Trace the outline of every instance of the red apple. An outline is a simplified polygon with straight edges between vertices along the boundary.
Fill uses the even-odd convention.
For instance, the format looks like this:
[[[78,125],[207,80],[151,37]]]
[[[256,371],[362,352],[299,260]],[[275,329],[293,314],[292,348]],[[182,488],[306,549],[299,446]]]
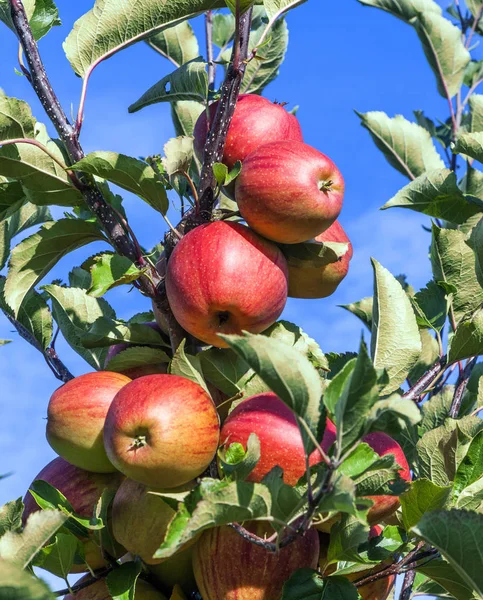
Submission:
[[[393,454],[395,458],[395,462],[402,468],[399,472],[402,479],[406,481],[411,481],[411,474],[409,465],[401,447],[393,438],[382,432],[375,432],[369,434],[363,438],[363,442],[367,443],[380,457],[384,456],[388,454]],[[398,496],[369,496],[370,499],[375,503],[369,510],[367,518],[370,524],[374,524],[379,523],[394,513],[398,508],[400,504]]]
[[[124,478],[122,474],[118,472],[106,474],[88,472],[72,465],[62,458],[58,457],[43,468],[33,480],[44,480],[62,493],[70,503],[76,513],[83,517],[92,517],[104,489],[116,490]],[[83,541],[86,561],[92,569],[97,569],[107,565],[93,535],[87,539]],[[41,509],[28,491],[24,498],[25,509],[23,515],[24,523],[28,519],[29,515]],[[124,548],[117,546],[113,548],[108,548],[109,552],[117,557],[125,553]],[[82,572],[88,570],[84,563],[80,564],[75,564],[71,572]]]
[[[243,330],[258,334],[274,323],[283,311],[287,296],[287,265],[281,250],[246,227],[237,223],[218,221],[194,228],[176,246],[168,262],[166,281],[167,296],[174,315],[183,328],[198,339],[218,347],[227,347],[226,343],[219,337],[217,333],[238,334]]]
[[[294,542],[277,553],[272,553],[244,539],[228,525],[206,530],[195,547],[193,558],[193,565],[196,582],[202,597],[208,600],[274,600],[280,598],[284,584],[296,570],[303,568],[316,568],[318,562],[319,544],[317,531],[311,529],[302,537],[297,538]],[[263,522],[252,522],[243,525],[261,538],[274,532]]]
[[[157,364],[151,364],[125,369],[122,373],[131,379],[136,379],[145,375],[158,374],[163,374],[167,372],[167,363],[159,363]],[[109,346],[104,363],[104,368],[109,369],[109,362],[120,353],[125,350],[136,346],[136,344],[126,343],[120,343]],[[144,324],[159,332],[163,331],[156,322],[145,322]]]
[[[261,96],[253,94],[239,96],[233,117],[227,135],[222,161],[231,170],[237,161],[243,161],[248,154],[264,143],[286,140],[303,141],[301,129],[297,118],[286,111],[282,105],[274,103]],[[198,119],[194,129],[194,146],[197,157],[202,161],[204,148],[209,128],[206,111],[203,111]],[[213,121],[219,102],[214,102],[209,108],[210,123]]]
[[[149,564],[159,563],[163,559],[155,559],[152,557],[163,541],[169,524],[176,511],[160,497],[151,493],[156,491],[156,488],[151,488],[130,479],[126,478],[119,488],[114,499],[112,507],[112,530],[115,539],[131,553],[138,556],[145,562]]]
[[[197,590],[197,588],[193,572],[192,559],[195,546],[192,544],[179,551],[173,556],[156,565],[149,565],[148,569],[153,582],[162,589],[167,590],[179,585],[183,592],[188,596]]]
[[[64,600],[111,600],[112,596],[109,592],[105,578],[101,578],[96,582],[89,586],[78,591],[74,594],[69,594],[64,596]],[[136,585],[134,600],[166,600],[165,596],[153,586],[142,579],[138,578]],[[93,578],[90,574],[82,578],[76,583],[81,584]]]
[[[89,471],[103,473],[112,472],[116,470],[107,457],[103,442],[103,428],[108,409],[114,397],[121,388],[132,380],[122,374],[105,371],[84,374],[71,380],[56,390],[49,401],[46,436],[51,447],[61,456],[73,465]]]
[[[132,381],[115,396],[107,415],[104,430],[104,441],[107,455],[116,468],[132,479],[150,486],[162,488],[172,488],[185,484],[200,475],[207,467],[215,455],[219,439],[219,418],[212,400],[202,387],[190,380],[174,375],[150,375]]]
[[[315,237],[316,242],[327,242],[348,243],[348,248],[344,255],[336,262],[320,266],[315,265],[309,260],[303,260],[291,254],[291,249],[298,246],[286,246],[284,252],[289,268],[289,279],[288,296],[296,298],[322,298],[332,295],[349,271],[349,263],[353,254],[352,244],[339,222],[335,221],[326,231]]]
[[[242,171],[236,181],[235,196],[241,214],[249,226],[262,236],[280,243],[289,244],[304,242],[315,237],[327,229],[338,217],[342,207],[344,188],[344,180],[336,166],[329,158],[312,147],[299,141],[280,141],[264,144],[247,156],[244,162]]]
[[[250,433],[255,433],[260,440],[261,454],[259,462],[246,480],[259,483],[269,471],[278,464],[284,471],[284,482],[294,486],[306,471],[304,445],[295,415],[284,402],[273,393],[269,392],[254,396],[242,402],[230,413],[221,430],[221,443],[228,446],[236,441],[246,447]],[[322,449],[327,452],[335,440],[336,433],[334,424],[327,418],[326,430],[321,444]],[[314,465],[322,460],[320,453],[316,450],[310,456],[310,465]]]

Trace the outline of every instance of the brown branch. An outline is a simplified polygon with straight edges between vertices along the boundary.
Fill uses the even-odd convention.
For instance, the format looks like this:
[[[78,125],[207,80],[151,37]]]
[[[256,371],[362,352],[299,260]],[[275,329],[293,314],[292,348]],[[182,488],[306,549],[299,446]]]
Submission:
[[[446,367],[446,357],[442,357],[401,397],[404,399],[409,399],[418,402],[420,397],[424,392]]]
[[[70,589],[68,588],[52,592],[57,597],[63,596],[74,593],[91,586],[101,579],[107,577],[113,569],[112,565],[96,572],[94,572],[95,576],[83,582],[73,585]]]
[[[459,411],[461,407],[463,396],[473,369],[476,364],[478,357],[475,357],[468,361],[464,369],[459,376],[456,388],[452,402],[449,412],[449,416],[454,419],[458,418]]]
[[[399,600],[410,600],[415,579],[416,573],[414,569],[406,572],[403,583],[400,593]]]

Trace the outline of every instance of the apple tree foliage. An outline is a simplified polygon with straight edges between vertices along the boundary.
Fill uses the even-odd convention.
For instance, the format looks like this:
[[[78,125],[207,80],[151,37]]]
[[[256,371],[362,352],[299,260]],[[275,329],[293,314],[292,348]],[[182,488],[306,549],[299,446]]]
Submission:
[[[193,125],[207,103],[221,95],[210,75],[203,43],[197,38],[188,20],[213,10],[212,34],[216,67],[229,71],[230,50],[236,35],[236,19],[252,8],[250,56],[240,91],[260,94],[277,75],[289,43],[286,14],[304,0],[100,0],[76,22],[63,45],[68,61],[83,83],[78,122],[56,139],[34,115],[42,110],[0,91],[0,270],[0,308],[24,339],[36,347],[60,380],[71,376],[54,350],[57,330],[92,369],[103,369],[108,346],[125,341],[132,345],[112,359],[106,367],[115,372],[146,364],[169,363],[169,371],[238,398],[272,389],[296,414],[308,454],[322,436],[327,413],[335,420],[338,435],[328,463],[315,466],[294,488],[284,484],[277,468],[259,484],[245,481],[259,457],[258,439],[251,438],[247,451],[219,456],[224,478],[203,477],[191,492],[169,497],[177,512],[155,557],[166,559],[208,527],[257,519],[270,520],[281,540],[292,523],[320,521],[342,514],[341,525],[333,528],[327,556],[335,575],[324,578],[317,571],[300,570],[284,585],[283,600],[358,598],[357,585],[339,577],[379,566],[386,574],[404,574],[403,598],[417,593],[461,600],[483,597],[483,422],[478,415],[483,406],[483,370],[477,360],[483,353],[483,172],[477,167],[483,160],[483,96],[476,91],[483,78],[483,62],[472,58],[472,51],[483,30],[483,1],[454,2],[445,13],[434,0],[358,0],[361,4],[386,11],[411,27],[433,72],[438,93],[449,102],[450,116],[441,120],[417,110],[412,120],[375,111],[357,115],[389,164],[409,180],[382,208],[411,209],[431,218],[429,256],[434,277],[420,291],[373,259],[374,294],[343,307],[361,320],[368,330],[357,353],[336,354],[323,349],[296,325],[281,320],[261,335],[226,336],[229,349],[196,349],[184,340],[178,344],[143,324],[153,313],[134,314],[129,320],[119,319],[105,296],[113,287],[136,288],[145,294],[163,245],[145,249],[130,229],[120,190],[130,192],[166,218],[170,200],[188,210],[193,204],[193,190],[179,172],[186,172],[197,186],[201,166],[193,154]],[[148,43],[173,70],[130,104],[129,113],[159,102],[169,103],[177,137],[164,141],[159,156],[133,157],[106,150],[83,154],[78,142],[88,82],[93,70],[113,55],[136,42]],[[22,502],[16,499],[0,507],[0,599],[46,600],[56,596],[31,569],[37,565],[65,579],[81,547],[78,540],[89,532],[101,536],[111,498],[103,496],[91,520],[76,515],[67,500],[53,488],[36,484],[34,495],[42,509],[21,526]],[[371,431],[386,431],[401,444],[411,465],[414,482],[402,482],[392,456],[382,459],[360,440]],[[400,495],[401,507],[390,526],[368,544],[367,496]],[[61,20],[53,0],[23,0],[34,47]],[[114,598],[132,598],[141,566],[115,563],[107,579]],[[51,270],[64,256],[95,241],[104,249],[72,267],[66,281],[51,280]],[[20,0],[0,0],[0,21],[15,34],[22,37],[11,13]],[[62,117],[46,88],[35,90],[56,130]],[[238,174],[213,164],[213,181],[216,191]],[[212,218],[237,209],[232,201],[221,194]],[[328,245],[318,250],[321,263],[338,260],[337,252]],[[92,198],[92,189],[101,197],[102,211]],[[32,80],[32,65],[27,61],[25,79]],[[130,252],[135,239],[138,256]]]

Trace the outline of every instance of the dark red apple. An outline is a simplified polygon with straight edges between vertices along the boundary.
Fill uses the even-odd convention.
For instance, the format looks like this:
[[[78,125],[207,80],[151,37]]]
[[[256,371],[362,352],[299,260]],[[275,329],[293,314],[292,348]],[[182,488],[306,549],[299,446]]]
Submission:
[[[277,553],[272,553],[244,539],[228,525],[206,530],[195,547],[193,558],[193,565],[196,582],[202,597],[208,600],[274,600],[280,598],[284,584],[296,570],[303,568],[315,568],[318,562],[319,542],[317,531],[311,529],[302,537],[297,538],[294,542]],[[274,532],[264,522],[251,522],[243,525],[250,531],[262,538]]]
[[[46,437],[52,448],[61,456],[74,465],[92,472],[112,472],[116,470],[107,457],[103,442],[103,428],[108,409],[114,397],[121,388],[132,380],[123,374],[105,371],[84,374],[73,379],[56,390],[49,401],[48,410]]]
[[[230,413],[222,428],[220,440],[226,446],[236,442],[246,446],[250,433],[255,433],[260,440],[261,454],[259,462],[246,480],[259,483],[267,473],[274,467],[278,465],[283,469],[284,482],[294,486],[306,470],[304,445],[295,415],[284,402],[273,393],[269,392],[254,396],[243,401]],[[326,453],[335,440],[336,432],[334,424],[328,418],[321,446]],[[314,465],[322,460],[320,452],[316,450],[310,456],[310,465]]]
[[[76,513],[83,517],[89,518],[93,516],[97,504],[104,490],[117,490],[124,478],[122,474],[118,472],[105,474],[88,472],[72,465],[62,458],[58,457],[43,468],[33,480],[44,480],[62,493],[70,503]],[[106,563],[102,555],[101,550],[94,540],[94,535],[83,541],[86,562],[94,570],[103,567]],[[22,515],[25,523],[29,515],[41,509],[28,491],[24,498],[25,511]],[[125,553],[125,549],[120,546],[107,549],[118,558]],[[84,563],[74,565],[72,572],[83,572],[88,570]]]
[[[64,600],[112,600],[112,596],[109,592],[105,578],[100,578],[97,582],[76,592],[75,594],[69,594],[64,596]],[[134,600],[166,600],[166,597],[158,590],[150,584],[138,577]],[[80,584],[93,578],[90,574],[84,577],[76,583]]]
[[[263,97],[253,94],[239,96],[233,117],[227,135],[222,161],[231,170],[237,161],[243,161],[248,154],[264,143],[286,140],[304,141],[299,123],[295,116],[287,112],[283,106],[272,102]],[[204,147],[209,129],[206,111],[203,111],[198,119],[194,129],[194,146],[197,157],[202,161]],[[219,102],[214,102],[209,108],[210,123],[213,121]]]
[[[215,455],[219,439],[219,418],[213,401],[202,387],[190,380],[174,375],[150,375],[132,381],[115,396],[107,415],[104,430],[104,441],[107,455],[116,468],[135,481],[159,488],[172,488],[185,484],[200,475],[207,467]]]
[[[283,311],[287,296],[287,265],[281,250],[243,225],[224,221],[217,221],[196,228],[188,233],[176,246],[168,262],[166,281],[167,296],[175,317],[185,330],[205,343],[220,347],[228,346],[217,334],[240,334],[242,330],[257,334],[274,323]]]
[[[284,252],[289,268],[289,279],[288,296],[296,298],[305,298],[309,299],[322,298],[332,295],[349,271],[349,263],[353,254],[353,249],[349,239],[339,222],[335,221],[326,231],[315,237],[316,242],[327,242],[348,243],[348,249],[338,261],[321,266],[314,265],[310,260],[302,260],[296,256],[291,256],[290,250],[297,246],[286,246]]]
[[[393,454],[395,458],[395,462],[402,468],[399,472],[402,479],[406,481],[411,481],[411,475],[410,468],[401,446],[392,438],[388,435],[382,432],[375,432],[369,434],[363,438],[363,442],[367,443],[380,457],[384,456],[388,454]],[[370,499],[375,503],[369,510],[367,518],[370,524],[375,524],[379,523],[394,513],[398,508],[400,504],[398,496],[369,496]]]
[[[241,214],[249,226],[262,236],[280,243],[289,244],[304,242],[315,237],[327,229],[338,217],[342,207],[344,191],[344,179],[332,160],[309,145],[296,141],[279,141],[264,144],[248,155],[244,161],[242,171],[236,181],[235,196]]]

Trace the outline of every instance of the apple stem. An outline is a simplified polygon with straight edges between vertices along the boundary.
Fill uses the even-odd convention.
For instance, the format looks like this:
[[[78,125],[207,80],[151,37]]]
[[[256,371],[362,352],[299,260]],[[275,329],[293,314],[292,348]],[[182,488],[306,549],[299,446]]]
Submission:
[[[333,181],[329,179],[330,180],[323,180],[319,181],[318,186],[319,190],[322,192],[330,192],[333,185]]]

